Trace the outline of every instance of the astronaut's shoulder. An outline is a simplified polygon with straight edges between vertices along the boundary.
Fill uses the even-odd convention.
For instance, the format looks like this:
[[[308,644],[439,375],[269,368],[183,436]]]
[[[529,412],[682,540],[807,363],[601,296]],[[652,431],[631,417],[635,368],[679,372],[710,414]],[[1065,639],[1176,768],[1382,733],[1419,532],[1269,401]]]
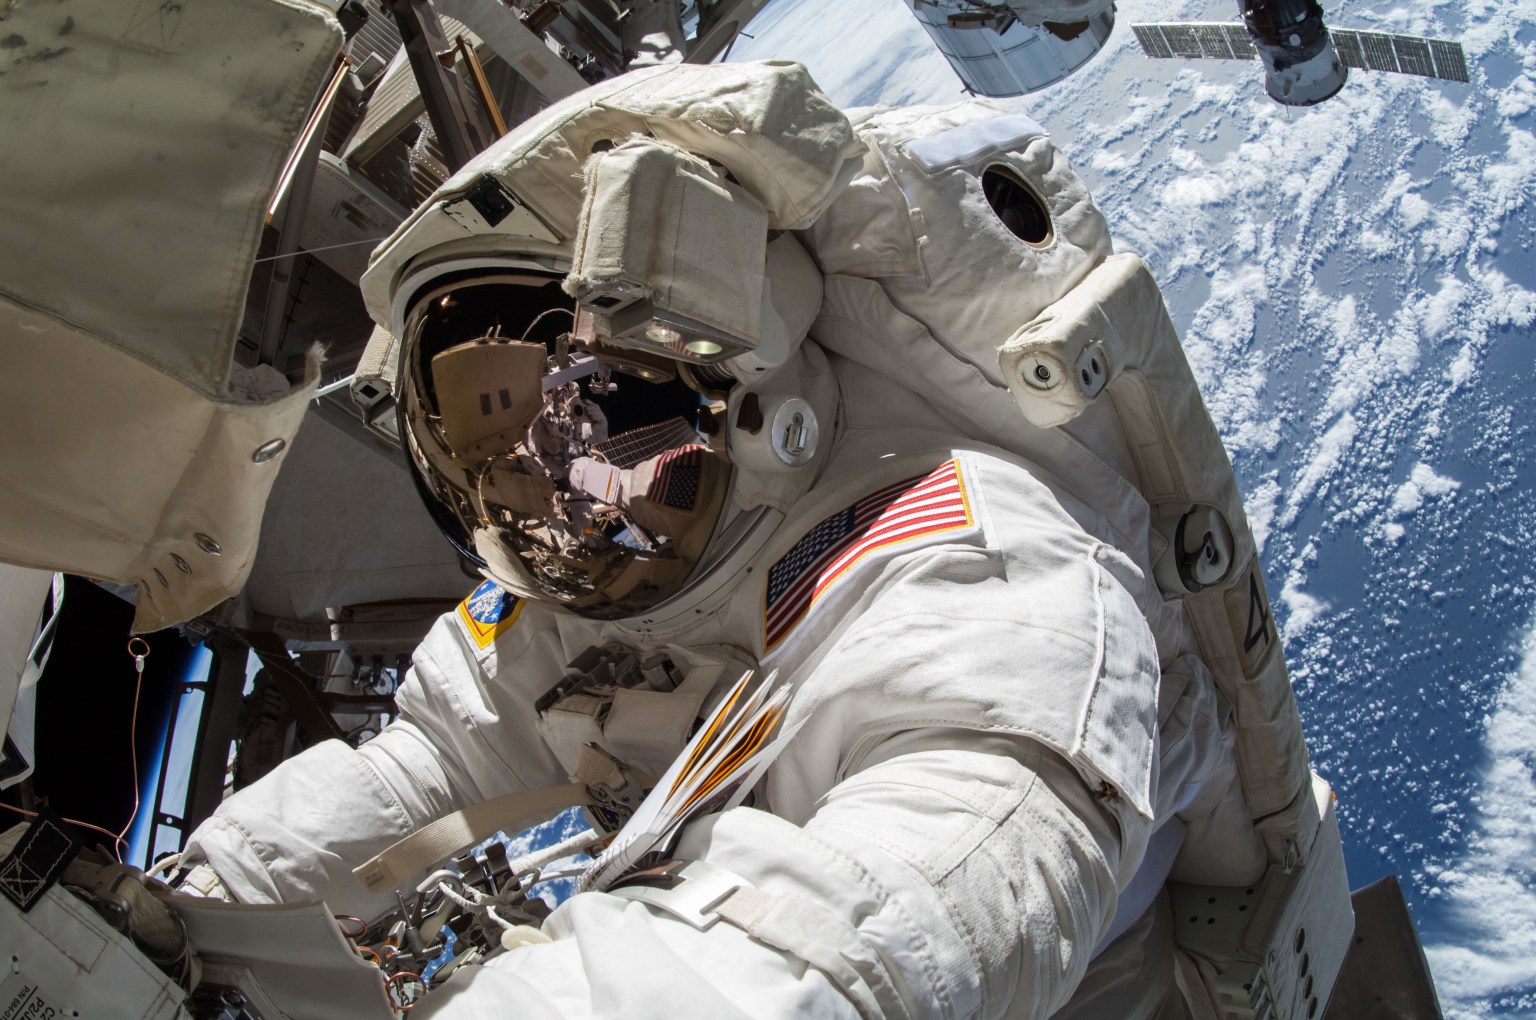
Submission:
[[[880,458],[835,465],[830,478],[815,488],[794,509],[781,534],[781,545],[788,545],[785,555],[791,558],[809,548],[836,545],[856,535],[877,541],[879,548],[891,548],[929,536],[976,530],[978,524],[974,502],[975,486],[968,454],[945,447],[924,453]]]
[[[854,477],[818,489],[789,521],[762,574],[763,646],[766,651],[781,643],[806,620],[821,613],[862,587],[858,580],[898,556],[944,544],[986,545],[986,530],[981,523],[967,455],[946,450],[939,452],[873,461]]]
[[[489,649],[524,617],[527,601],[502,588],[494,581],[487,579],[470,592],[444,619],[472,648],[481,651]]]
[[[884,443],[842,449],[819,483],[795,505],[781,533],[781,545],[788,536],[803,538],[817,531],[838,530],[835,521],[855,530],[871,519],[882,522],[877,532],[891,539],[887,546],[942,533],[954,539],[971,533],[985,543],[993,530],[990,505],[1019,502],[1051,503],[1057,500],[1054,481],[1027,459],[989,445],[912,430],[910,435],[896,435]],[[909,453],[884,452],[891,448],[900,448],[904,441]]]

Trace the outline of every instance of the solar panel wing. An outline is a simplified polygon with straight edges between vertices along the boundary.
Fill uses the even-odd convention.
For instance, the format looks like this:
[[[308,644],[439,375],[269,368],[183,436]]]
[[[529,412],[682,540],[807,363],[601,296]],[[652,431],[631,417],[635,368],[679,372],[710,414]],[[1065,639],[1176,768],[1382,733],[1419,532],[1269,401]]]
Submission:
[[[1203,58],[1204,54],[1195,35],[1192,24],[1167,24],[1162,26],[1165,39],[1173,53],[1179,56],[1192,59]]]
[[[1153,24],[1132,24],[1132,30],[1147,56],[1153,58],[1172,58],[1174,54],[1165,41],[1160,26]]]
[[[1367,67],[1358,32],[1347,30],[1329,30],[1342,64],[1346,67],[1363,69]]]
[[[1365,67],[1374,70],[1395,72],[1399,70],[1391,38],[1388,34],[1361,31],[1358,35],[1364,55]]]
[[[1456,41],[1350,30],[1329,29],[1341,62],[1345,67],[1396,72],[1463,82],[1468,80],[1464,54],[1460,43]]]
[[[1402,73],[1465,82],[1468,76],[1463,49],[1458,41],[1343,29],[1329,31],[1341,64],[1345,67]],[[1255,59],[1259,55],[1245,27],[1238,23],[1211,22],[1207,23],[1143,23],[1130,26],[1147,57],[1158,58],[1213,59]]]
[[[1209,59],[1233,59],[1233,55],[1222,24],[1196,24],[1191,26],[1202,51],[1202,56]]]
[[[1417,37],[1394,35],[1390,37],[1396,54],[1400,72],[1427,77],[1434,77],[1434,68],[1427,39]]]
[[[1464,82],[1469,81],[1463,51],[1460,43],[1448,40],[1430,39],[1428,43],[1434,61],[1436,76],[1443,79]]]
[[[1243,25],[1234,23],[1223,24],[1228,43],[1235,59],[1257,59],[1257,52],[1253,45],[1252,39]]]
[[[1218,59],[1256,59],[1258,55],[1244,26],[1237,23],[1212,22],[1208,23],[1155,23],[1133,24],[1132,29],[1145,54],[1155,58]]]

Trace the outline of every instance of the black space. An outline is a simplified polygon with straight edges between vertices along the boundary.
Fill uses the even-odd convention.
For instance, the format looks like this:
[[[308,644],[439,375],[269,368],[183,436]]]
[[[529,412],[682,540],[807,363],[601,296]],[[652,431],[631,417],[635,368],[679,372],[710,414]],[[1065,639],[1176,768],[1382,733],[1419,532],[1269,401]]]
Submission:
[[[62,816],[94,824],[115,832],[124,828],[133,812],[134,797],[129,735],[135,684],[134,661],[126,651],[134,609],[121,599],[83,578],[67,577],[64,602],[50,658],[39,682],[35,766],[31,781],[34,794]],[[140,784],[149,778],[169,716],[180,698],[182,683],[194,649],[175,629],[144,635],[152,650],[146,660],[137,725]],[[70,827],[82,845],[109,844],[109,839],[86,828]],[[18,786],[0,793],[3,802],[21,807]],[[0,825],[8,827],[23,816],[0,810]]]

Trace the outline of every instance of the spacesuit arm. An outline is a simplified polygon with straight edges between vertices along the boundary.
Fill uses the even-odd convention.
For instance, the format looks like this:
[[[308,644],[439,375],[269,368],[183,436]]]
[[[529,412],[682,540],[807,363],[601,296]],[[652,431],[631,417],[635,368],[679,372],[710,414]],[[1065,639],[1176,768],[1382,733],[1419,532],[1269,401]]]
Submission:
[[[370,918],[392,904],[392,898],[371,896],[351,871],[394,843],[446,813],[506,792],[564,780],[518,705],[498,704],[471,656],[462,653],[451,619],[443,618],[414,655],[414,665],[397,695],[402,716],[357,750],[338,740],[327,740],[286,761],[256,783],[227,799],[190,837],[183,864],[208,863],[237,900],[256,903],[325,900],[335,912]],[[503,686],[503,697],[518,696],[510,676]]]
[[[302,902],[325,899],[336,912],[367,917],[389,901],[374,902],[350,870],[451,807],[444,772],[412,722],[400,720],[359,750],[330,739],[281,764],[262,780],[224,802],[191,836],[182,863],[208,862],[234,898],[242,902]]]
[[[690,894],[687,877],[672,893],[672,906],[646,905],[627,891],[578,894],[558,911],[544,928],[556,941],[519,950],[488,965],[462,972],[420,1007],[429,1015],[496,1016],[516,1002],[531,1016],[856,1016],[939,1017],[1048,1016],[1069,998],[1115,908],[1118,828],[1071,766],[1028,739],[942,731],[906,733],[876,752],[891,755],[836,786],[804,827],[759,811],[738,808],[689,827],[676,856],[705,862],[712,874]]]

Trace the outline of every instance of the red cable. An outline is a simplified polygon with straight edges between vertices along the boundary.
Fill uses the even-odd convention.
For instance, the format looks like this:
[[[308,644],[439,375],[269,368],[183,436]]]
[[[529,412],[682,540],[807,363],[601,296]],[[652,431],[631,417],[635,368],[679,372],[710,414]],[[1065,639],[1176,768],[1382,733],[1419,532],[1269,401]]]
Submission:
[[[90,823],[68,818],[61,818],[63,822],[92,830],[114,839],[118,838],[115,833]],[[37,812],[6,803],[0,802],[0,807],[4,807],[29,817],[37,817]]]
[[[136,682],[130,732],[130,755],[133,779],[134,807],[129,819],[121,831],[114,838],[114,853],[119,863],[123,863],[123,851],[128,845],[124,837],[135,821],[140,805],[140,794],[138,782],[136,747],[136,724],[143,676],[142,661],[150,652],[150,647],[145,639],[135,636],[128,643],[128,653],[135,658]],[[144,651],[138,654],[132,650],[136,642],[143,645]]]
[[[68,818],[61,818],[66,823],[82,827],[112,838],[114,855],[119,863],[123,863],[123,851],[128,845],[125,837],[136,818],[140,805],[136,751],[136,725],[143,675],[138,660],[147,656],[151,648],[143,638],[135,637],[128,642],[129,654],[135,658],[136,682],[130,731],[130,752],[133,778],[134,808],[128,821],[120,832],[115,833],[90,823]],[[37,817],[37,813],[8,803],[0,803],[0,807],[5,807],[28,817]],[[132,650],[135,642],[143,645],[144,651],[138,654]]]

